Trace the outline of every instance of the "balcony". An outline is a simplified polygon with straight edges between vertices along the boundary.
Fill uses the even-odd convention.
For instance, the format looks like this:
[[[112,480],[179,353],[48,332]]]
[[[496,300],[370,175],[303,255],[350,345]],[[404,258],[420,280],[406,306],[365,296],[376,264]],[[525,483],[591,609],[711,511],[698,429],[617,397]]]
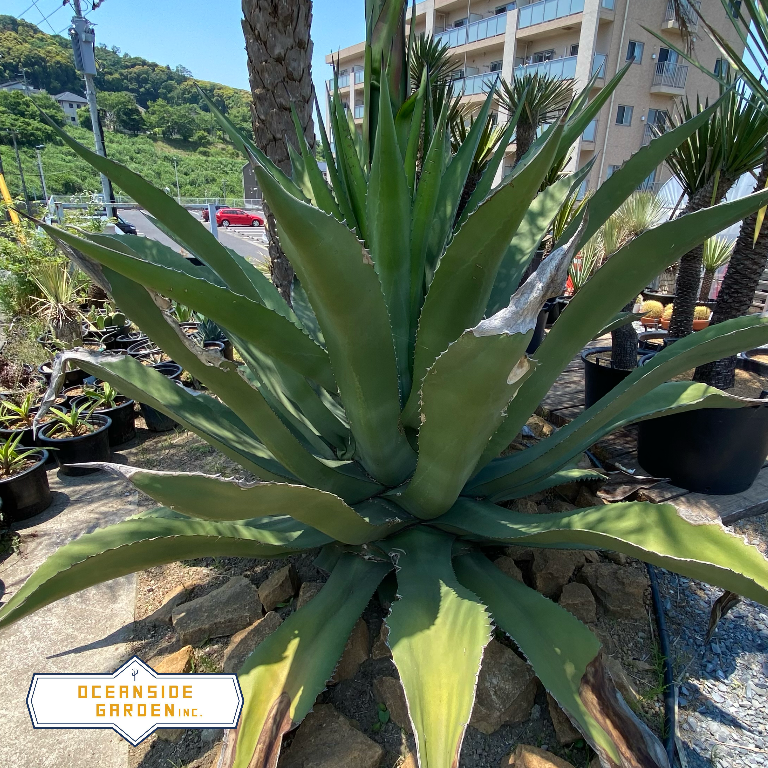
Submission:
[[[354,109],[354,118],[357,119],[362,119],[364,116],[364,105],[356,105]]]
[[[664,124],[649,123],[644,126],[643,136],[641,144],[642,147],[647,146],[651,141],[659,136],[664,132],[665,128]]]
[[[674,96],[684,95],[688,71],[688,66],[670,62],[657,63],[651,87],[650,92]]]
[[[354,72],[354,84],[360,84],[364,83],[364,79],[365,75],[364,70],[358,70]]]
[[[607,55],[608,54],[594,53],[591,76],[598,75],[598,79],[604,79],[606,75]]]
[[[518,66],[514,69],[515,77],[520,77],[526,74],[532,74],[539,73],[543,75],[547,75],[561,79],[572,79],[575,77],[577,56],[571,56],[558,59]]]
[[[350,84],[350,79],[349,74],[345,74],[338,77],[338,86],[340,90],[349,86]],[[333,77],[328,80],[328,86],[333,93],[334,83]]]
[[[451,29],[435,35],[435,39],[447,45],[451,48],[505,34],[507,13],[501,13],[469,24],[463,27]]]
[[[598,124],[598,119],[593,119],[584,131],[581,137],[583,144],[590,144],[593,146],[582,146],[583,149],[593,149],[596,139]]]
[[[486,72],[457,79],[452,82],[453,95],[457,95],[463,91],[463,96],[469,96],[481,94],[486,94],[494,85],[500,73],[496,72]]]
[[[519,8],[518,25],[519,29],[554,20],[584,11],[584,0],[540,0],[529,5]]]
[[[700,7],[700,0],[683,0],[682,5],[683,15],[690,30],[695,30],[698,25],[699,17],[697,11]],[[662,30],[679,30],[680,26],[676,16],[673,0],[668,0],[664,18],[661,26]]]

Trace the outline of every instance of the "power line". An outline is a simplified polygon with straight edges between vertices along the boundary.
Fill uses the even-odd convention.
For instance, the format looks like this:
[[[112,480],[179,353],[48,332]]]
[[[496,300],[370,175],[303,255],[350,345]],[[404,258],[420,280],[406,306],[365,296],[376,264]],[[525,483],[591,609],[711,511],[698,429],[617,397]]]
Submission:
[[[33,3],[37,11],[40,13],[41,17],[43,17],[41,23],[45,22],[48,18],[40,8],[37,3],[37,0],[33,0]],[[55,33],[52,25],[48,21],[48,25],[54,35]]]

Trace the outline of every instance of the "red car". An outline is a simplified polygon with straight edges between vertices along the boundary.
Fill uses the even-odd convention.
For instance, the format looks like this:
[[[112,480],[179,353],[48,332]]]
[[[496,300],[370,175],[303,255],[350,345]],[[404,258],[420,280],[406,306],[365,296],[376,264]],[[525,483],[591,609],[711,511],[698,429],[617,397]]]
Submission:
[[[264,220],[262,216],[247,212],[241,209],[231,208],[222,208],[216,212],[216,221],[218,226],[228,227],[231,226],[241,226],[264,227]]]

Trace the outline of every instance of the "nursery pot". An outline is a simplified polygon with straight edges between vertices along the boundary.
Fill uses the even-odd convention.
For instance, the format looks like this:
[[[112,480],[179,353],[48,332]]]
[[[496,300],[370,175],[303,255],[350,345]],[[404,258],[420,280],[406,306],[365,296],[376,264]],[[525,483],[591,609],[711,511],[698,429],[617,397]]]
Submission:
[[[543,306],[538,315],[535,329],[526,351],[527,354],[533,354],[538,348],[543,340],[547,321],[550,312],[552,300],[548,300]]]
[[[755,480],[768,454],[768,404],[756,406],[730,409],[703,409],[674,414],[640,422],[638,440],[638,462],[646,472],[656,477],[670,478],[670,483],[694,492],[719,495],[734,494],[747,490]]]
[[[645,301],[658,301],[665,306],[673,302],[676,294],[667,294],[648,291],[642,291],[642,295]]]
[[[649,331],[638,334],[638,350],[644,353],[649,352],[656,352],[661,351],[664,347],[664,340],[668,332],[661,330],[656,331]]]
[[[202,343],[205,350],[212,351],[218,351],[223,357],[225,347],[224,343],[220,341],[206,341]]]
[[[81,369],[76,368],[65,371],[63,386],[68,387],[75,386],[82,383],[90,375]],[[46,361],[37,368],[42,375],[49,384],[52,373],[52,361]]]
[[[610,361],[600,360],[597,355],[612,352],[612,346],[587,349],[580,354],[585,367],[585,407],[589,408],[601,399],[632,373],[634,369],[628,370],[613,368]],[[655,353],[638,352],[639,364],[641,359]]]
[[[768,362],[763,362],[754,358],[758,355],[764,355],[768,358],[768,348],[756,348],[745,352],[739,353],[738,358],[739,365],[743,370],[758,374],[762,376],[768,376]]]
[[[4,428],[0,428],[0,440],[4,441],[10,438],[16,438],[21,432],[22,436],[19,445],[29,448],[34,447],[38,445],[34,437],[32,427],[21,427],[8,429]],[[66,411],[69,407],[66,401],[59,402],[59,397],[53,406]],[[30,410],[35,415],[39,409],[39,405]]]
[[[39,430],[38,439],[39,444],[46,448],[58,448],[53,454],[62,474],[74,476],[79,476],[94,473],[96,469],[76,467],[70,465],[88,462],[108,462],[111,456],[108,435],[108,430],[111,424],[111,420],[108,416],[96,413],[91,415],[88,420],[93,426],[98,427],[93,432],[76,437],[52,438],[48,435],[55,425],[50,423]]]
[[[128,350],[133,345],[140,342],[148,340],[148,337],[144,334],[140,332],[136,332],[132,333],[127,333],[117,336],[114,342],[115,348]]]
[[[135,409],[135,401],[124,398],[124,401],[112,408],[95,408],[94,413],[108,416],[112,420],[108,432],[109,443],[110,447],[120,445],[134,438],[136,434],[135,423],[136,414]],[[77,407],[88,403],[88,397],[79,397],[73,401],[72,406]]]
[[[52,500],[45,466],[49,453],[45,450],[39,450],[39,458],[35,464],[19,474],[0,480],[0,498],[5,523],[13,523],[30,518],[40,513],[49,507]]]
[[[139,406],[148,430],[154,432],[166,432],[174,429],[179,425],[176,421],[157,410],[141,402]]]
[[[172,362],[162,362],[151,366],[168,378],[175,381],[180,378],[183,368],[179,365]]]

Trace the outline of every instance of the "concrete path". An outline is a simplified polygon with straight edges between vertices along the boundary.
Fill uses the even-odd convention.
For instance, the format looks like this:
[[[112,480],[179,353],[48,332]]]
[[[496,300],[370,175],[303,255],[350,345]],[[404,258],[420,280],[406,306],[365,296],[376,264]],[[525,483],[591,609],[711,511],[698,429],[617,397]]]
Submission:
[[[34,730],[25,704],[33,672],[112,672],[129,654],[128,640],[131,634],[135,601],[135,576],[127,576],[89,589],[59,601],[0,631],[0,765],[21,768],[128,768],[128,743],[111,730]],[[100,473],[80,478],[58,477],[55,471],[48,473],[54,497],[53,505],[40,515],[16,526],[21,538],[20,551],[0,565],[0,575],[6,586],[5,600],[9,599],[39,565],[62,545],[83,534],[122,520],[136,513],[136,493],[128,490],[124,483]]]

